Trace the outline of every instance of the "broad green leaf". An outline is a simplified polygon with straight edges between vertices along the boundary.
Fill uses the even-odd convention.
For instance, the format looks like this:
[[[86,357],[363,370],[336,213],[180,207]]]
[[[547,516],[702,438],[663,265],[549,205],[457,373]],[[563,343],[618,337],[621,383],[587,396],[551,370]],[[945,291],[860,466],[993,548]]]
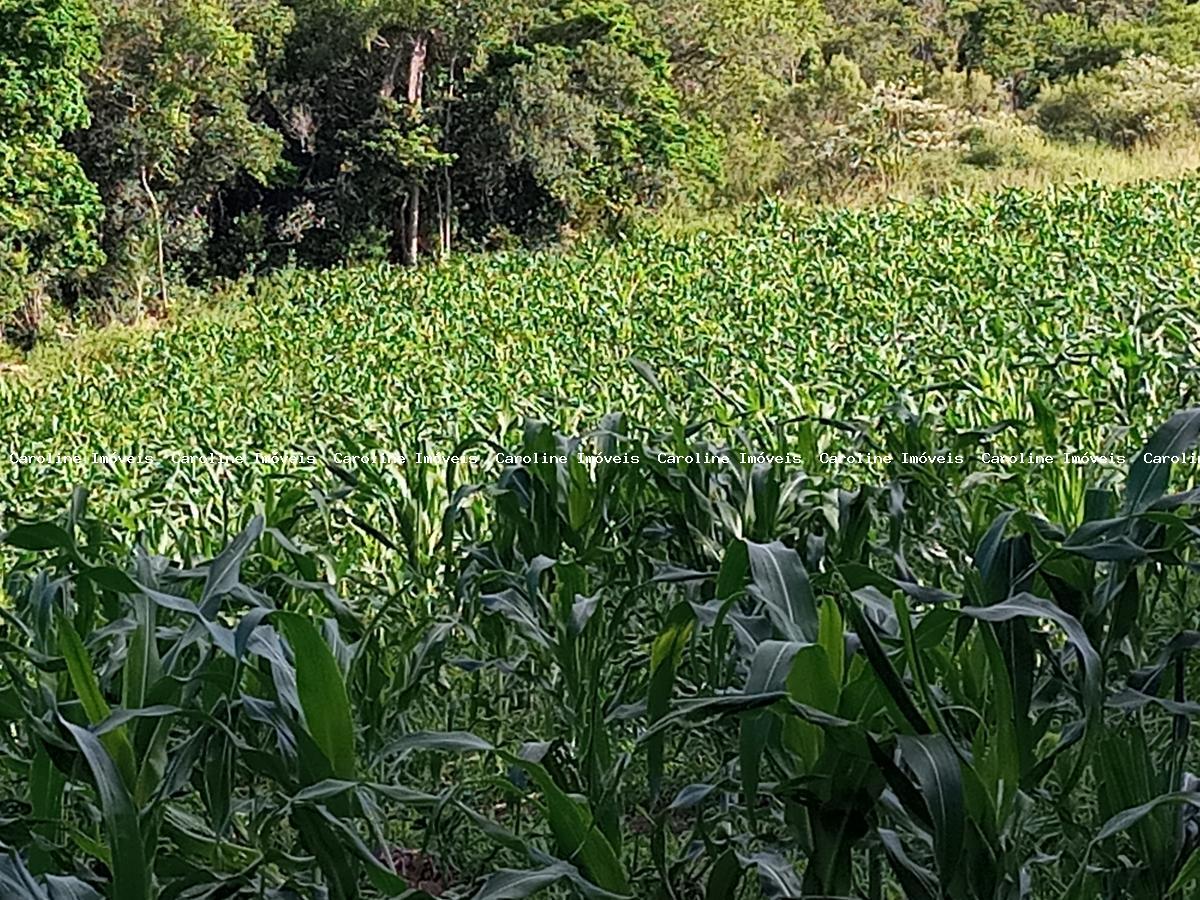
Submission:
[[[714,862],[706,883],[704,900],[727,900],[737,896],[737,890],[743,876],[744,868],[736,853],[732,850],[726,850]]]
[[[839,682],[834,681],[833,666],[824,647],[815,645],[801,648],[795,655],[786,683],[789,696],[800,704],[831,714],[837,714],[840,696]],[[804,771],[814,771],[825,743],[823,730],[818,726],[795,716],[788,716],[783,723],[784,741],[802,758]],[[837,642],[842,643],[840,634]]]
[[[622,895],[610,893],[586,882],[575,867],[563,861],[557,861],[538,869],[522,870],[498,869],[489,876],[478,892],[472,895],[472,900],[520,900],[534,895],[565,880],[589,900],[618,900]]]
[[[46,875],[46,887],[48,900],[103,900],[102,895],[86,883],[74,877],[57,875]]]
[[[510,763],[524,770],[531,778],[543,795],[545,814],[561,858],[578,863],[586,877],[604,890],[624,896],[630,895],[630,887],[622,865],[611,845],[585,807],[562,791],[542,765],[506,753]]]
[[[17,525],[3,535],[3,542],[18,549],[37,551],[53,549],[72,549],[75,545],[70,535],[58,525],[50,522]]]
[[[845,644],[844,621],[837,603],[831,598],[826,598],[821,605],[819,612],[820,623],[817,643],[823,648],[830,667],[830,673],[836,685],[842,685],[845,670]]]
[[[1143,804],[1123,811],[1113,816],[1101,827],[1092,841],[1093,845],[1114,836],[1130,828],[1161,807],[1171,805],[1185,805],[1200,809],[1200,792],[1179,791],[1161,795]]]
[[[902,886],[906,900],[938,900],[939,896],[936,877],[927,869],[915,863],[906,852],[896,832],[880,828],[877,832],[894,874]]]
[[[667,713],[674,688],[675,676],[684,651],[692,636],[695,620],[694,612],[688,604],[682,602],[672,609],[662,630],[655,640],[651,650],[649,686],[647,692],[647,713],[649,725],[653,726]],[[647,765],[651,795],[656,798],[660,792],[663,775],[665,735],[657,733],[647,743]]]
[[[354,723],[341,671],[327,643],[308,619],[295,613],[276,613],[273,618],[282,628],[295,656],[296,687],[308,731],[329,762],[336,777],[349,780],[355,779],[357,771],[354,744]]]
[[[427,750],[458,753],[479,752],[489,752],[495,749],[492,744],[468,732],[412,732],[388,744],[382,752],[384,756],[406,753],[415,750]]]
[[[32,817],[43,824],[35,826],[35,831],[52,844],[57,840],[58,823],[62,810],[63,792],[67,779],[53,763],[40,739],[36,744],[36,750],[30,767],[29,782],[29,794]],[[35,844],[29,851],[29,864],[34,874],[43,874],[50,871],[54,860],[44,848]]]
[[[1131,463],[1126,485],[1124,511],[1127,515],[1139,513],[1147,509],[1163,496],[1167,489],[1172,464],[1169,457],[1182,454],[1194,445],[1200,437],[1200,407],[1177,413],[1156,431]]]
[[[961,762],[944,734],[915,736],[899,735],[897,741],[901,758],[913,773],[920,788],[934,825],[934,843],[939,872],[943,884],[949,884],[960,863],[965,825],[965,808]]]
[[[142,832],[138,813],[121,774],[101,742],[87,730],[64,720],[63,725],[75,740],[91,771],[97,787],[103,821],[111,854],[109,862],[112,872],[113,896],[122,900],[151,900],[151,871],[144,853]]]
[[[754,866],[758,871],[760,887],[763,897],[769,900],[790,900],[806,896],[803,888],[793,866],[779,854],[771,851],[762,851],[740,859],[744,866]]]
[[[931,729],[883,647],[873,626],[856,599],[847,606],[853,629],[860,639],[864,653],[872,669],[903,719],[903,723],[897,721],[898,728],[905,725],[917,734],[930,734]]]
[[[739,756],[744,797],[748,815],[753,818],[756,812],[761,759],[766,747],[772,725],[776,720],[767,711],[757,711],[744,716],[741,723]],[[806,644],[781,641],[767,641],[759,645],[752,661],[744,692],[748,696],[770,695],[785,690],[794,657]]]
[[[1168,898],[1184,890],[1191,883],[1200,879],[1200,846],[1190,854],[1187,860],[1180,868],[1177,876],[1168,890]]]
[[[768,544],[758,544],[747,540],[746,544],[754,587],[764,603],[773,623],[786,640],[812,643],[817,640],[819,629],[818,613],[808,577],[798,553],[778,541]]]
[[[1061,628],[1079,656],[1083,671],[1083,695],[1085,712],[1092,721],[1099,715],[1102,691],[1102,665],[1101,660],[1081,624],[1073,617],[1048,601],[1023,592],[1002,603],[986,607],[974,607],[964,608],[959,612],[963,615],[991,622],[1001,622],[1020,617],[1041,618],[1054,622]]]
[[[156,606],[143,595],[138,595],[133,598],[136,627],[130,639],[122,674],[123,680],[122,705],[127,709],[138,709],[145,705],[150,687],[161,675],[161,667],[157,645]]]
[[[247,526],[209,565],[207,574],[200,601],[198,605],[206,618],[213,618],[218,608],[220,597],[233,589],[240,581],[240,568],[246,554],[262,533],[264,525],[264,518],[259,515],[252,518]]]
[[[59,649],[66,663],[71,681],[89,722],[96,726],[110,717],[111,710],[101,691],[90,656],[70,621],[64,616],[58,616]],[[101,735],[100,740],[111,755],[128,787],[135,785],[137,778],[137,769],[134,750],[125,728],[118,728]]]

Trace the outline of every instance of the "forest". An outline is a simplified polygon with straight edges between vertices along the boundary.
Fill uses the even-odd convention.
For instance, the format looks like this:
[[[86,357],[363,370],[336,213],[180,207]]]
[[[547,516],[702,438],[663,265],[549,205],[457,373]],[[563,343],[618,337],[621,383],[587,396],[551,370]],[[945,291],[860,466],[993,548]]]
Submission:
[[[175,292],[272,270],[382,260],[417,264],[450,254],[558,241],[597,229],[619,231],[633,216],[656,209],[685,222],[770,195],[839,200],[1013,177],[1057,182],[1071,175],[1128,177],[1180,170],[1192,157],[1200,97],[1200,11],[1182,0],[605,0],[549,3],[514,0],[112,0],[3,0],[0,23],[0,326],[9,344],[27,348],[41,336],[90,322],[163,315]]]

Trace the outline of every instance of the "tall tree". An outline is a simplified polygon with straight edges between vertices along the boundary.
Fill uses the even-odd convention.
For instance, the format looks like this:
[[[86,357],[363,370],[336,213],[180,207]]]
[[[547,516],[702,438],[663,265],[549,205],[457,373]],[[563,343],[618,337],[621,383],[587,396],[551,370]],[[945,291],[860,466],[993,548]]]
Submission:
[[[47,298],[56,290],[55,279],[93,267],[103,260],[95,235],[101,212],[97,191],[85,176],[76,157],[62,146],[64,135],[89,121],[81,77],[97,57],[97,24],[85,0],[0,0],[0,337],[30,340],[36,333]]]
[[[684,116],[665,46],[645,29],[628,3],[585,3],[569,1],[541,12],[532,25],[506,48],[496,50],[470,85],[469,111],[456,138],[461,176],[470,183],[472,201],[466,212],[478,234],[490,226],[525,233],[553,233],[562,225],[608,217],[634,206],[653,202],[676,179],[714,179],[720,170],[715,146],[705,128]]]
[[[279,51],[292,22],[290,12],[276,0],[96,0],[102,32],[102,63],[88,79],[88,101],[92,111],[92,124],[75,145],[88,173],[100,186],[108,212],[103,243],[110,259],[103,287],[139,297],[138,308],[149,305],[149,295],[165,300],[168,267],[183,276],[205,274],[210,222],[220,191],[245,177],[266,183],[280,158],[281,139],[275,130],[257,119],[254,106],[265,87],[265,66]],[[154,287],[147,287],[147,273],[153,273]]]

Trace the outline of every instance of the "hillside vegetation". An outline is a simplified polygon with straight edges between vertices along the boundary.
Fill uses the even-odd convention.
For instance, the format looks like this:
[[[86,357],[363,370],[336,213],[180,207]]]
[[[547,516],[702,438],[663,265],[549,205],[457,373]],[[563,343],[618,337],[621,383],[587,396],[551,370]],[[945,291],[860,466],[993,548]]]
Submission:
[[[617,233],[630,218],[667,209],[684,218],[723,212],[764,195],[839,202],[943,192],[952,185],[983,188],[1179,174],[1195,164],[1200,103],[1200,7],[1180,0],[951,0],[942,4],[888,0],[412,0],[5,0],[0,5],[0,338],[22,350],[77,323],[160,319],[191,289],[251,273],[384,261],[420,264],[453,254],[551,244],[583,234]]]

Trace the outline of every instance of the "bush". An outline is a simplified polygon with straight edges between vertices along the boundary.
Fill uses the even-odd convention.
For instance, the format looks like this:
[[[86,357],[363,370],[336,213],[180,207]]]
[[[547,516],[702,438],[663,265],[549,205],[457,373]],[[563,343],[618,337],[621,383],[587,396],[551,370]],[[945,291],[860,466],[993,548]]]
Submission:
[[[1001,126],[992,126],[980,125],[969,128],[963,135],[967,148],[962,158],[965,164],[985,169],[1016,168],[1029,164],[1031,157],[1025,145],[1021,128],[1012,129]]]
[[[917,85],[883,83],[867,89],[854,63],[836,58],[809,83],[797,90],[788,111],[789,121],[782,127],[792,166],[789,179],[824,192],[845,186],[848,181],[863,178],[887,183],[894,177],[904,159],[914,154],[963,149],[961,134],[976,118],[969,109],[928,98]]]
[[[1074,140],[1092,139],[1129,149],[1138,144],[1154,144],[1173,134],[1194,127],[1200,114],[1200,68],[1179,66],[1153,56],[1142,56],[1071,79],[1066,83],[1048,88],[1035,108],[1036,121],[1049,135]]]
[[[80,75],[96,58],[96,23],[87,4],[70,0],[0,0],[0,338],[24,344],[33,342],[51,308],[58,278],[98,264],[102,259],[94,232],[102,214],[96,190],[84,175],[77,158],[60,145],[65,132],[86,124],[88,117]]]

